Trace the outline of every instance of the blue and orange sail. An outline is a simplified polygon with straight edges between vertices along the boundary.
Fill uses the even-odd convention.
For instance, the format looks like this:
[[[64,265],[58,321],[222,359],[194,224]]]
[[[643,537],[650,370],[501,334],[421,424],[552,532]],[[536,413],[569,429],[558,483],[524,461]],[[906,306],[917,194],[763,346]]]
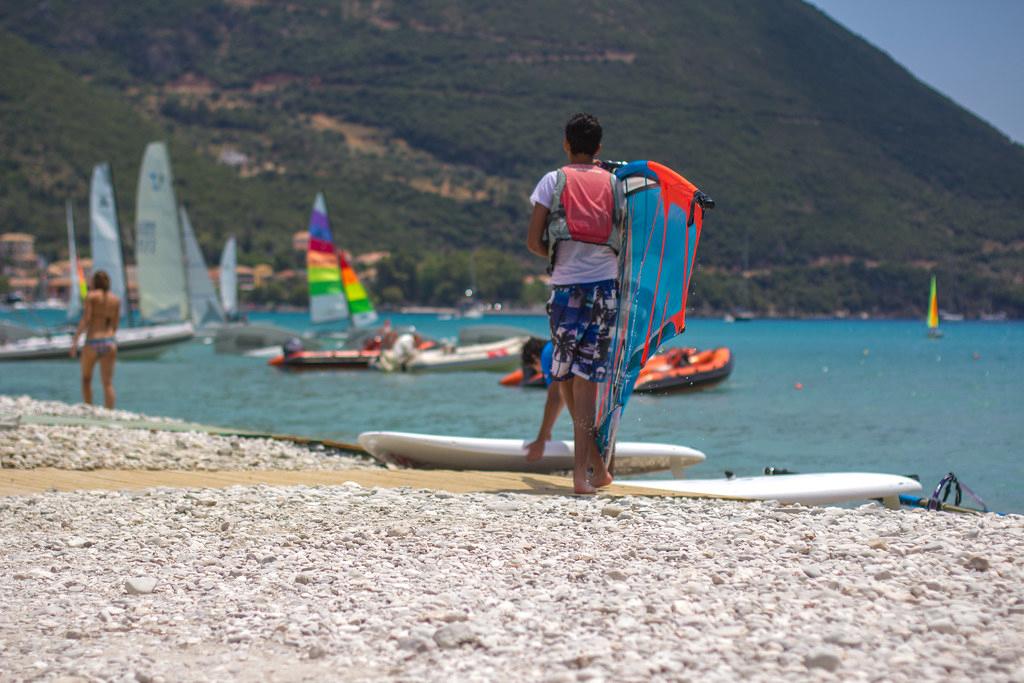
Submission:
[[[312,323],[323,323],[346,319],[349,313],[347,301],[343,291],[341,270],[337,253],[332,236],[323,193],[317,193],[309,224],[309,239],[307,253],[307,274],[310,302],[310,315]]]
[[[610,348],[611,366],[606,381],[599,386],[597,404],[597,444],[606,462],[612,456],[618,425],[641,369],[662,344],[685,331],[687,298],[702,227],[704,207],[714,205],[696,186],[668,167],[651,161],[633,161],[614,170],[626,194],[627,212],[623,245],[619,255],[620,288],[617,324]]]

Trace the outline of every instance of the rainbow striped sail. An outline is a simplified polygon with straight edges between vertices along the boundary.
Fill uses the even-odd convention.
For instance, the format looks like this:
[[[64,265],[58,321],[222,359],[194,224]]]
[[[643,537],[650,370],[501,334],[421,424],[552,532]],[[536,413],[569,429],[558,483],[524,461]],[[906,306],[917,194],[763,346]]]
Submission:
[[[344,252],[339,249],[338,256],[344,292],[353,325],[357,327],[365,327],[377,323],[378,317],[369,299],[365,289],[360,282],[354,270],[351,266]]]
[[[941,332],[938,330],[939,320],[937,301],[937,293],[936,278],[933,274],[931,278],[929,302],[926,322],[929,336],[934,337],[941,336]]]
[[[307,254],[307,276],[309,288],[311,321],[315,324],[347,319],[349,312],[348,304],[342,288],[341,268],[331,233],[324,196],[322,192],[316,195],[309,225],[309,240]]]
[[[687,297],[702,227],[704,207],[714,204],[690,182],[666,166],[650,161],[635,161],[614,170],[625,192],[627,212],[623,245],[619,255],[620,288],[617,323],[610,349],[611,366],[606,381],[598,386],[596,441],[602,456],[606,462],[612,457],[618,424],[635,384],[640,370],[660,345],[684,331]]]

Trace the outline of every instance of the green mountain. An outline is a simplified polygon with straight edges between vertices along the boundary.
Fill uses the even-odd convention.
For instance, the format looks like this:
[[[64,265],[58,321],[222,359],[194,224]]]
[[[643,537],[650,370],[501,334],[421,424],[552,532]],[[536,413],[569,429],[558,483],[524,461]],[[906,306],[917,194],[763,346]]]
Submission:
[[[352,250],[460,250],[485,246],[513,254],[536,273],[544,266],[525,255],[526,196],[540,174],[561,162],[561,125],[574,110],[594,111],[605,122],[605,158],[655,158],[681,171],[719,201],[703,236],[693,302],[711,311],[739,305],[783,312],[824,312],[839,309],[918,314],[924,307],[928,272],[938,272],[944,307],[971,313],[1000,310],[1024,316],[1024,149],[913,77],[891,59],[799,0],[643,3],[589,2],[470,3],[438,0],[277,3],[256,0],[116,3],[9,0],[0,11],[1,120],[3,125],[1,225],[30,227],[52,251],[59,249],[62,199],[68,192],[83,200],[91,164],[109,158],[121,183],[122,220],[130,219],[134,172],[146,139],[170,138],[179,185],[210,257],[230,231],[242,236],[242,251],[252,259],[290,263],[290,233],[304,226],[312,193],[326,188],[340,242]]]

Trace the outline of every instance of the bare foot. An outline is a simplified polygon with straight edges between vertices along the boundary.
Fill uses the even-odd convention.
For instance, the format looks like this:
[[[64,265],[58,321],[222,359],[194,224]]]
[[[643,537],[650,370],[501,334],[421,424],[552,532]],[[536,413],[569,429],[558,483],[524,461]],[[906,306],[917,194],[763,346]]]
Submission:
[[[606,470],[603,477],[592,476],[590,480],[591,485],[597,488],[607,487],[613,483],[613,476],[609,473]]]
[[[589,483],[585,475],[581,477],[574,476],[574,492],[578,495],[592,495],[597,493],[597,489]]]

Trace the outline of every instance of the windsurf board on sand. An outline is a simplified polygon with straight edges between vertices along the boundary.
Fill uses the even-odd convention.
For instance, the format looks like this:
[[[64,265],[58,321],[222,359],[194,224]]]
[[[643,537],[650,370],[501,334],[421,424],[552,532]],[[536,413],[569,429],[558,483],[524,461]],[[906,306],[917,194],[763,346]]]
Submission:
[[[357,441],[374,457],[388,465],[406,467],[547,473],[573,469],[574,445],[572,441],[550,441],[546,444],[544,456],[536,462],[529,462],[524,458],[528,441],[520,439],[475,438],[399,432],[375,431],[361,433]],[[639,474],[671,469],[676,476],[680,476],[683,468],[703,462],[706,454],[694,449],[677,445],[621,442],[616,445],[615,460],[616,472],[620,474]]]
[[[852,472],[834,472],[696,480],[616,480],[615,485],[648,491],[657,490],[691,494],[700,496],[755,500],[773,500],[783,503],[798,503],[808,505],[822,505],[860,500],[881,499],[888,505],[899,507],[898,495],[921,490],[921,483],[907,477],[889,474]]]

